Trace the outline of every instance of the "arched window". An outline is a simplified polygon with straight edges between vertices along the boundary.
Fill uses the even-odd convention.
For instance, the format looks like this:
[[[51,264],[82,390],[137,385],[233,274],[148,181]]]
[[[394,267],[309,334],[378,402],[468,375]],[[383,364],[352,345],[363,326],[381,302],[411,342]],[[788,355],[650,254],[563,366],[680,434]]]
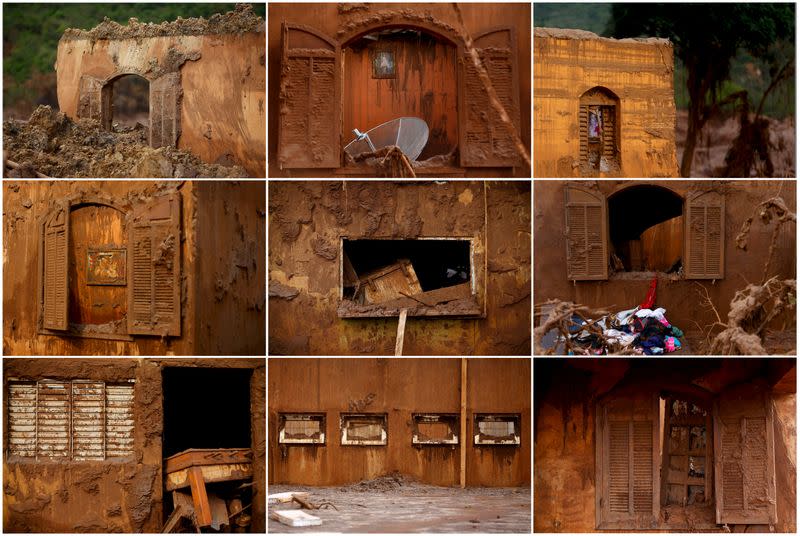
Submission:
[[[586,91],[580,98],[579,118],[580,124],[580,155],[581,175],[586,176],[596,176],[601,173],[613,175],[619,174],[621,165],[619,141],[619,98],[609,90],[599,86]]]

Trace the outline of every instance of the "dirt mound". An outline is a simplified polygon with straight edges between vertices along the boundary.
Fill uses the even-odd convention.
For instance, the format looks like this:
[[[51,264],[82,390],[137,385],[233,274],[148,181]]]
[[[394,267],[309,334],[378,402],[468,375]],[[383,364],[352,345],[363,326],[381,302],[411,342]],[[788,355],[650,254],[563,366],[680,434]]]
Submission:
[[[397,471],[385,475],[371,480],[366,480],[350,486],[341,489],[342,491],[363,492],[379,492],[390,491],[416,483],[412,478]]]
[[[103,39],[123,39],[183,35],[238,34],[263,31],[264,27],[264,20],[253,12],[251,4],[236,4],[234,11],[212,15],[209,19],[192,17],[185,19],[180,17],[175,21],[157,24],[151,23],[141,23],[135,18],[129,19],[128,25],[122,25],[106,17],[99,25],[89,30],[71,28],[66,30],[61,39],[68,40],[88,39],[92,41]]]
[[[248,177],[247,172],[239,166],[230,167],[205,163],[192,154],[169,147],[155,149],[147,146],[147,128],[141,124],[131,128],[116,128],[114,132],[104,131],[97,120],[81,119],[74,123],[64,113],[52,110],[49,106],[39,106],[27,122],[12,119],[3,123],[4,161],[4,176],[14,178],[30,178],[38,176],[80,178],[86,177],[112,178],[125,177],[148,178],[192,178],[196,177],[235,178]]]

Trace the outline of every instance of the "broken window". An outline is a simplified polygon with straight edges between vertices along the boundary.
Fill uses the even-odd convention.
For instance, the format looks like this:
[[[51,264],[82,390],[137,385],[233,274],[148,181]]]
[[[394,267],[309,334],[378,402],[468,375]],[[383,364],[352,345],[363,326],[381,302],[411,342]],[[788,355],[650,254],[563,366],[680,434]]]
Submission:
[[[342,306],[338,309],[341,317],[376,316],[396,316],[402,308],[409,309],[409,316],[457,315],[462,316],[480,314],[474,285],[473,248],[471,239],[428,239],[406,240],[380,239],[354,240],[343,238],[342,243],[341,287]]]
[[[580,156],[580,167],[582,176],[597,176],[601,173],[615,175],[620,174],[621,161],[620,157],[618,120],[619,114],[619,99],[615,94],[606,88],[596,87],[589,90],[581,96],[579,110]]]
[[[521,416],[518,414],[475,414],[474,421],[474,445],[520,445],[520,439],[521,433],[520,429],[521,421]]]
[[[371,446],[376,445],[387,445],[388,437],[388,433],[387,414],[340,414],[341,445],[348,445]]]
[[[134,426],[133,403],[134,389],[133,380],[123,383],[110,383],[86,380],[63,381],[43,379],[36,381],[10,380],[8,390],[8,435],[9,455],[42,460],[52,459],[79,460],[99,460],[130,457],[133,453],[133,440]]]
[[[413,427],[412,438],[412,445],[455,445],[459,443],[459,417],[455,414],[415,414],[412,414]]]
[[[281,413],[279,416],[279,443],[284,444],[325,444],[325,415],[313,413]]]
[[[704,408],[702,404],[694,401],[668,397],[665,401],[664,422],[664,443],[662,465],[662,504],[684,506],[704,503],[712,499],[712,474],[710,469],[712,456],[712,442],[708,439],[711,428],[711,413]]]

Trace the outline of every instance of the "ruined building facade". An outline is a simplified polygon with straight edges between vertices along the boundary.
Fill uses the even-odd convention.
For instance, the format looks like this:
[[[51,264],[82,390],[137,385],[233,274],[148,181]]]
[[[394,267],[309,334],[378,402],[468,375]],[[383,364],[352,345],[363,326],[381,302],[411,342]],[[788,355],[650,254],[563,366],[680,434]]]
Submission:
[[[619,40],[599,37],[589,31],[536,28],[534,32],[534,144],[536,148],[534,160],[534,177],[678,177],[675,144],[675,127],[676,117],[673,88],[673,48],[669,40],[657,38]]]

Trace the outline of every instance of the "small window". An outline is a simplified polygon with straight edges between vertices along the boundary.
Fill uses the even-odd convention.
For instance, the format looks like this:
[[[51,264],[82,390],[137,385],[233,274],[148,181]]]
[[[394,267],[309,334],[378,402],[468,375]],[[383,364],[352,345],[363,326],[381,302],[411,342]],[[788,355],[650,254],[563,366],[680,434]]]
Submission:
[[[133,433],[134,427],[133,404],[134,389],[133,381],[115,384],[85,380],[61,381],[44,379],[37,381],[10,381],[8,389],[8,455],[39,460],[100,460],[130,457],[133,453]]]
[[[340,414],[341,445],[369,446],[374,446],[387,445],[388,437],[387,414]]]
[[[521,418],[520,414],[475,414],[474,445],[520,445],[520,428]]]
[[[459,444],[459,437],[458,433],[459,421],[458,415],[454,414],[412,414],[413,426],[412,445],[455,445]]]
[[[300,413],[292,414],[279,414],[279,443],[284,444],[325,444],[325,414]]]
[[[580,169],[583,176],[597,177],[601,174],[619,175],[621,166],[619,140],[620,139],[618,123],[620,102],[618,97],[608,89],[601,87],[594,87],[580,97],[579,114],[580,154]]]

